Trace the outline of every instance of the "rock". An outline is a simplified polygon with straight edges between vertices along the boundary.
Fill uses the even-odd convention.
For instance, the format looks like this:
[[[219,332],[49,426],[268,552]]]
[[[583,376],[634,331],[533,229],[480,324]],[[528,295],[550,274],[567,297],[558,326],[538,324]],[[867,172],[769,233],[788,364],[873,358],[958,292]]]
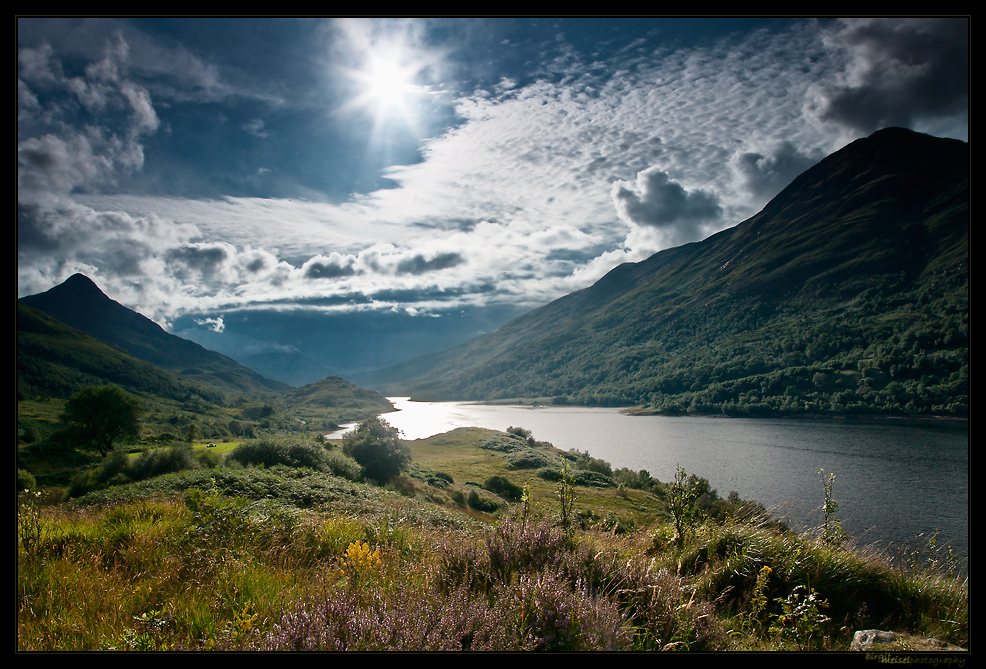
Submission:
[[[854,633],[853,640],[849,650],[854,651],[862,651],[870,649],[874,644],[889,644],[894,642],[897,638],[896,634],[890,631],[872,630],[861,630]]]
[[[963,652],[967,650],[933,638],[916,637],[906,634],[899,634],[895,632],[871,629],[855,631],[850,648],[851,651],[864,651],[869,650],[876,646],[880,646],[880,650],[887,651],[932,651]]]

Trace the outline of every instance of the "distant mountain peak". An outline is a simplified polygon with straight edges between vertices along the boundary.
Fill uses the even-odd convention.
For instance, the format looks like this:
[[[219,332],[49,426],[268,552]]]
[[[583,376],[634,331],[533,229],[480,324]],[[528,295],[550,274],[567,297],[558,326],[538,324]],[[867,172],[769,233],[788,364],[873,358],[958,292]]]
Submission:
[[[74,273],[60,285],[64,287],[90,287],[99,290],[99,289],[95,282],[86,275],[81,273]]]
[[[109,299],[92,279],[84,274],[80,273],[75,273],[61,283],[54,286],[43,294],[60,295],[67,294],[71,294],[76,296],[101,297]]]
[[[288,388],[287,384],[267,379],[241,364],[219,353],[206,349],[198,344],[169,333],[153,321],[106,296],[90,278],[78,272],[46,292],[21,298],[20,302],[44,312],[65,324],[135,357],[190,379],[225,390],[281,391]]]

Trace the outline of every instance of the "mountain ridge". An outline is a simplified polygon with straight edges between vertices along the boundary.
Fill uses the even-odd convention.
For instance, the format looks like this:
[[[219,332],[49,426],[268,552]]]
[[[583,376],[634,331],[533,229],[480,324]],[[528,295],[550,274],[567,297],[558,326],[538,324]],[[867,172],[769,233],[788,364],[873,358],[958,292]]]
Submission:
[[[253,394],[267,394],[283,392],[292,388],[286,384],[263,377],[253,370],[220,353],[205,348],[198,344],[169,333],[149,319],[106,296],[90,278],[78,272],[46,292],[20,298],[19,302],[48,314],[65,324],[91,336],[120,351],[204,386],[225,392],[245,392]]]
[[[17,300],[17,401],[64,399],[88,386],[112,384],[143,398],[165,400],[162,404],[200,414],[214,431],[231,416],[243,414],[247,419],[268,418],[276,409],[283,414],[280,422],[293,421],[304,429],[335,429],[339,421],[359,420],[393,410],[393,406],[384,396],[333,375],[298,388],[267,379],[230,358],[166,332],[150,320],[110,299],[87,277],[78,273],[47,292]],[[90,332],[56,318],[59,314]]]
[[[554,398],[557,402],[640,404],[657,411],[729,412],[744,403],[764,412],[831,411],[905,411],[959,413],[967,409],[968,341],[968,226],[969,148],[963,141],[936,138],[900,128],[888,128],[851,143],[805,171],[754,216],[707,239],[660,252],[640,262],[620,265],[594,284],[523,315],[487,336],[384,372],[368,384],[390,393],[438,399]],[[919,397],[929,384],[940,389],[937,398]]]

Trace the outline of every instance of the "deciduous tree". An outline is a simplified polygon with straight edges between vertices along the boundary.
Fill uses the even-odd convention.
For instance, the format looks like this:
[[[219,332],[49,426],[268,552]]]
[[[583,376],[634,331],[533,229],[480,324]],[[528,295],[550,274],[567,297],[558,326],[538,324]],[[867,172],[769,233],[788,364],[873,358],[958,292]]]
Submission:
[[[62,415],[63,422],[77,427],[80,433],[91,445],[104,454],[112,450],[114,442],[124,439],[137,440],[140,432],[140,420],[143,413],[143,407],[141,401],[116,386],[108,385],[97,387],[88,387],[73,395],[67,402]]]
[[[399,438],[401,432],[379,417],[373,417],[362,422],[343,439],[343,452],[357,461],[363,468],[364,476],[380,483],[385,483],[402,472],[411,461],[409,448]]]

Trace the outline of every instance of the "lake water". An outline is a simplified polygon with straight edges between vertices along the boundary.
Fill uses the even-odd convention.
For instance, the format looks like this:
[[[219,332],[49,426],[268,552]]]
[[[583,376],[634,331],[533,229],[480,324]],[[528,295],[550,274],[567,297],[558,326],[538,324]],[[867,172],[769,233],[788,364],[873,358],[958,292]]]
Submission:
[[[453,402],[412,402],[405,398],[390,398],[398,410],[382,417],[410,440],[424,438],[460,427],[474,426],[502,430],[513,425],[531,430],[536,439],[549,442],[562,450],[578,449],[610,463],[615,468],[644,469],[663,483],[673,480],[677,466],[707,479],[723,498],[734,490],[744,499],[756,500],[798,529],[822,524],[823,480],[818,469],[837,474],[832,493],[839,504],[837,514],[844,529],[865,543],[917,546],[926,538],[937,532],[939,545],[951,545],[960,556],[968,556],[969,514],[969,424],[951,421],[932,425],[897,422],[830,419],[757,419],[694,417],[629,416],[614,408],[501,406]]]

